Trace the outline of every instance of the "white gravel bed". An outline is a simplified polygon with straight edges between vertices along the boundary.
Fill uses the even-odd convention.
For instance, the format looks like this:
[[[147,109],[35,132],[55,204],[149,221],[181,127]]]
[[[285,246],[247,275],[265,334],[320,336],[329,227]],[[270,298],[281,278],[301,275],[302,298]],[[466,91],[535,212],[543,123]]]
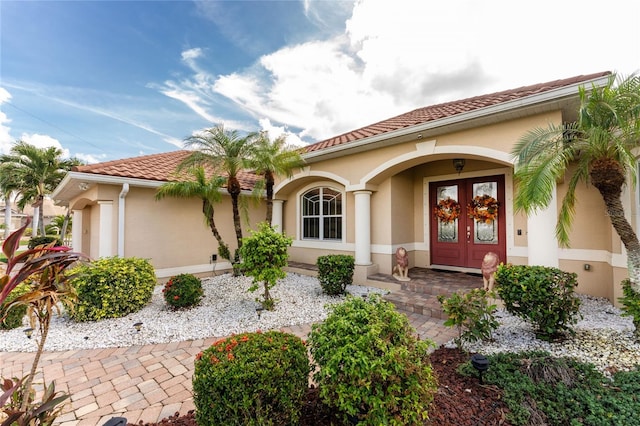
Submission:
[[[617,371],[627,371],[640,364],[640,343],[636,342],[633,334],[635,329],[631,317],[621,316],[622,311],[611,305],[608,300],[579,294],[582,303],[580,309],[583,318],[573,327],[576,335],[561,342],[551,343],[540,340],[535,337],[532,326],[500,308],[495,314],[501,325],[493,334],[493,341],[465,343],[465,349],[486,355],[505,352],[517,352],[531,350],[544,350],[557,357],[570,357],[582,362],[593,363],[596,368],[607,376]],[[451,340],[446,347],[455,347]]]
[[[151,303],[138,312],[130,314],[122,318],[80,323],[75,322],[64,316],[54,316],[45,344],[45,351],[57,351],[165,343],[212,337],[222,337],[237,333],[261,330],[278,329],[282,327],[322,321],[328,315],[325,305],[341,302],[345,297],[332,297],[323,294],[317,278],[291,273],[269,291],[277,303],[275,311],[263,311],[259,319],[255,308],[260,305],[255,299],[262,296],[262,288],[248,293],[252,278],[244,277],[234,277],[229,274],[203,279],[204,298],[199,305],[187,310],[172,311],[167,307],[162,295],[162,286],[155,286]],[[34,334],[31,339],[27,339],[23,331],[29,325],[25,316],[24,327],[0,332],[0,352],[30,352],[36,350],[38,334]],[[379,288],[352,285],[347,287],[347,292],[357,296],[372,292],[387,293]],[[137,333],[133,325],[137,322],[143,322],[141,330]]]

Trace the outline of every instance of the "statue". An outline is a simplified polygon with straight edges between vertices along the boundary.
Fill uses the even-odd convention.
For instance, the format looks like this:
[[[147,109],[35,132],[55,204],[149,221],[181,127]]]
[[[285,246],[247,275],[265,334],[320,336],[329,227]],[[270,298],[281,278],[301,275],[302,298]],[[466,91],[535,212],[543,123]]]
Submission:
[[[499,258],[497,254],[493,252],[487,252],[484,257],[482,263],[481,268],[483,279],[483,286],[484,290],[488,291],[492,291],[495,283],[495,273],[499,264]]]
[[[394,266],[392,273],[395,279],[402,281],[409,281],[410,279],[408,276],[409,265],[409,261],[407,252],[404,247],[399,247],[396,251],[395,257],[396,261],[396,266]]]

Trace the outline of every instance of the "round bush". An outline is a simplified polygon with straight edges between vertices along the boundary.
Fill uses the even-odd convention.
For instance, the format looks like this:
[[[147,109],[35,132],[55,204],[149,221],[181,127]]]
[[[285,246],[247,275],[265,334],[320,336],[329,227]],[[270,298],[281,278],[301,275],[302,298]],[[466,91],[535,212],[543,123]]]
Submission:
[[[156,281],[153,267],[147,259],[110,257],[97,260],[89,264],[80,266],[71,271],[74,276],[70,282],[77,294],[77,302],[71,316],[75,321],[91,321],[109,318],[118,318],[141,309],[150,301]]]
[[[311,353],[319,368],[313,375],[319,386],[321,398],[325,404],[336,409],[342,416],[345,422],[356,422],[366,425],[404,425],[423,424],[428,417],[428,408],[437,389],[436,381],[429,360],[429,350],[433,342],[417,340],[406,316],[397,312],[391,303],[381,300],[380,295],[373,295],[367,300],[348,296],[344,303],[332,306],[328,318],[322,323],[313,325],[309,340]]]
[[[203,294],[202,284],[200,279],[191,274],[181,274],[170,278],[162,290],[165,301],[171,308],[176,309],[190,307],[196,305],[201,299],[204,293]]]
[[[33,237],[29,240],[28,245],[28,249],[32,249],[38,246],[50,244],[51,242],[55,242],[54,246],[62,246],[62,241],[56,236],[46,235],[48,236],[39,236]]]
[[[330,295],[340,295],[345,294],[347,285],[352,285],[355,261],[354,257],[349,255],[326,255],[317,258],[318,274],[318,279],[325,294]]]
[[[270,331],[265,333],[245,333],[220,340],[196,356],[193,387],[197,423],[201,426],[220,425],[297,425],[308,385],[309,363],[306,348],[302,340],[294,335],[276,331]]]
[[[12,301],[30,291],[30,286],[26,283],[21,283],[7,297],[0,307],[0,329],[7,330],[16,328],[22,326],[22,320],[27,310],[27,305],[17,305],[8,310],[6,308]],[[3,317],[5,319],[1,321]]]
[[[495,278],[498,293],[508,312],[534,325],[536,335],[539,339],[550,341],[560,337],[564,332],[573,333],[572,325],[577,323],[580,317],[580,300],[575,294],[575,288],[577,284],[577,274],[565,272],[553,267],[501,264],[495,273]]]

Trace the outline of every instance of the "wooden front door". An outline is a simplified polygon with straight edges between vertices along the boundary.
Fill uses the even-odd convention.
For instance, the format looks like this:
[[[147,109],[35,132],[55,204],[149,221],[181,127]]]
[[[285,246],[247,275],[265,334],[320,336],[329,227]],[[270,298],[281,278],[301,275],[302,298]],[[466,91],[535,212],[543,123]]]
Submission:
[[[495,252],[502,261],[506,261],[504,191],[504,175],[454,180],[430,183],[430,242],[431,264],[469,268],[480,268],[484,255],[490,251]]]

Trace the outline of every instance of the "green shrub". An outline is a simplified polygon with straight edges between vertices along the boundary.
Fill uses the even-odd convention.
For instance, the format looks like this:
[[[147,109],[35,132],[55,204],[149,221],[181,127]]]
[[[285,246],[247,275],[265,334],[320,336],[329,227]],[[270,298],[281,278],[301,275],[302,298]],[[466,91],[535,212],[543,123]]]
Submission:
[[[354,257],[349,255],[327,255],[318,257],[317,261],[318,271],[318,278],[324,292],[329,295],[338,295],[345,294],[346,286],[352,284],[354,268]]]
[[[623,297],[618,299],[623,304],[624,316],[629,316],[633,317],[633,323],[635,327],[634,333],[637,339],[640,339],[640,294],[632,288],[630,280],[627,279],[622,282]]]
[[[180,274],[169,279],[162,290],[165,301],[171,308],[176,309],[184,308],[193,306],[199,303],[204,294],[201,281],[200,279],[191,274]]]
[[[71,316],[75,321],[91,321],[109,318],[117,318],[139,310],[150,301],[156,281],[154,269],[147,259],[133,258],[108,257],[97,260],[87,265],[82,265],[71,272],[75,275],[71,283],[77,293],[78,300]]]
[[[12,291],[0,306],[0,330],[6,330],[13,329],[22,326],[22,320],[27,311],[27,305],[18,305],[7,311],[5,307],[9,305],[15,299],[27,293],[31,290],[29,284],[25,283],[21,283]]]
[[[277,331],[271,331],[264,333],[245,333],[220,340],[196,356],[193,387],[197,423],[201,426],[218,425],[290,425],[297,424],[308,386],[309,364],[306,347],[300,338],[293,335]]]
[[[322,323],[313,325],[309,341],[312,356],[319,368],[313,375],[319,386],[320,397],[325,404],[336,409],[346,422],[357,420],[362,425],[398,425],[421,424],[428,418],[428,408],[437,389],[436,382],[429,360],[429,349],[433,342],[417,340],[406,316],[395,311],[393,305],[381,299],[380,295],[373,295],[367,300],[348,296],[345,302],[331,307],[327,319]]]
[[[288,248],[292,243],[292,239],[287,237],[282,234],[277,232],[266,222],[259,223],[259,230],[252,233],[251,237],[244,238],[240,253],[242,260],[240,267],[243,273],[253,278],[253,284],[248,291],[254,291],[258,289],[261,282],[263,285],[263,300],[260,301],[264,309],[271,310],[274,308],[275,303],[270,294],[269,289],[275,286],[278,279],[285,278],[286,272],[282,269],[287,266],[288,254]]]
[[[489,304],[488,297],[494,297],[492,292],[488,293],[483,289],[474,289],[466,293],[457,292],[448,297],[442,295],[438,296],[438,301],[443,305],[443,311],[447,314],[448,318],[443,324],[450,327],[457,327],[458,333],[458,337],[454,339],[458,347],[461,348],[463,341],[473,342],[480,340],[491,339],[493,330],[499,328],[499,324],[494,315],[497,308],[496,304]]]
[[[44,236],[36,236],[31,238],[28,243],[28,248],[31,249],[35,248],[37,246],[50,244],[51,242],[55,242],[54,246],[61,246],[62,242],[57,236],[49,235]]]
[[[496,386],[503,390],[503,399],[509,409],[506,416],[510,424],[519,425],[545,424],[556,426],[575,425],[614,426],[640,425],[640,399],[637,394],[640,390],[640,370],[614,373],[612,379],[607,379],[590,364],[581,363],[569,358],[555,358],[545,352],[537,351],[516,353],[505,353],[488,356],[490,363],[489,369],[483,376],[485,384]],[[468,361],[458,371],[469,376],[478,376]]]
[[[498,293],[503,301],[507,311],[529,322],[534,326],[536,334],[539,338],[549,341],[558,337],[563,332],[573,332],[571,325],[575,324],[579,318],[580,299],[575,296],[574,290],[577,285],[577,274],[564,272],[556,268],[539,266],[507,265],[499,265],[495,275]]]

